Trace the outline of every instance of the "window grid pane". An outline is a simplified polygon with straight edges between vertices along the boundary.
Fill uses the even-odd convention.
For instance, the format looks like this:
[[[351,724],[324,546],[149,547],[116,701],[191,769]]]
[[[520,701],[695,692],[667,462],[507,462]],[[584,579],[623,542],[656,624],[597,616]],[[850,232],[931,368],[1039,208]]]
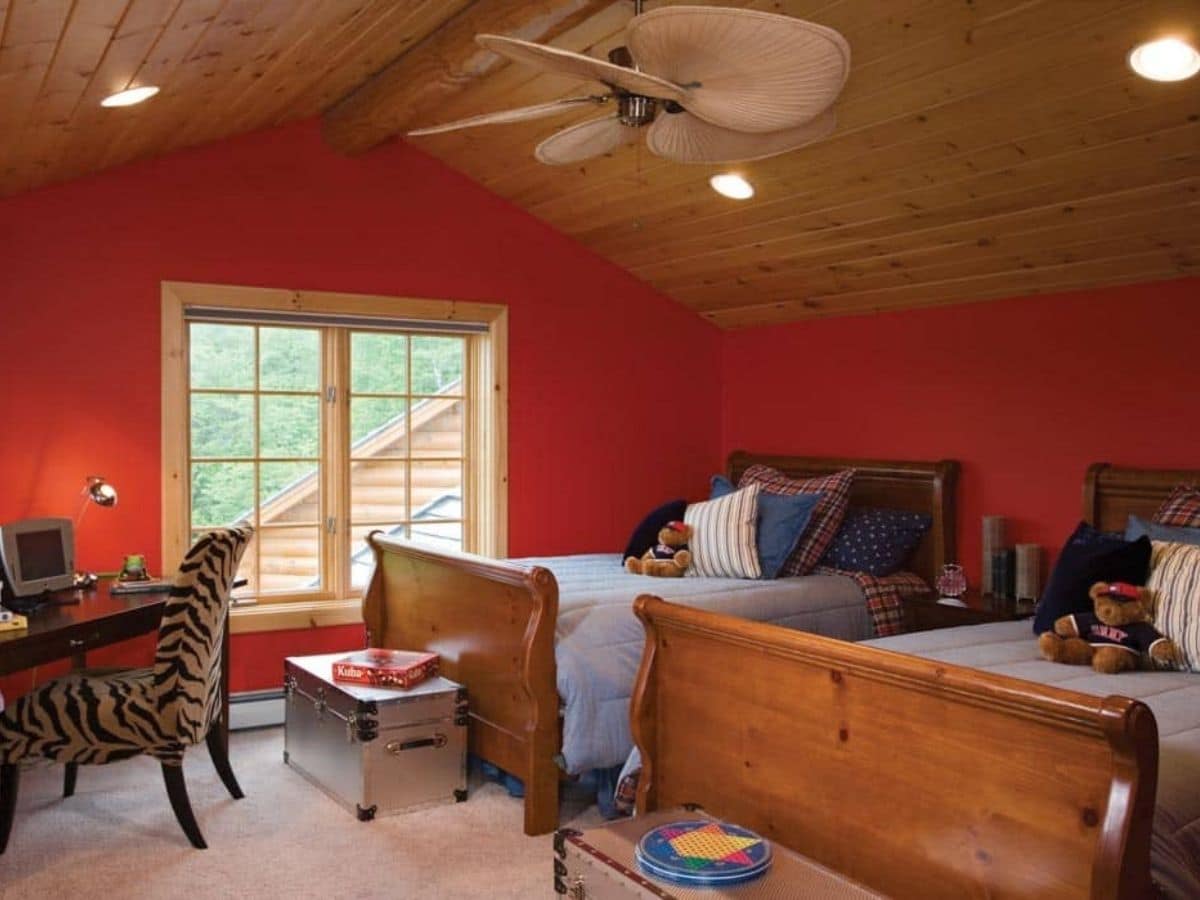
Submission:
[[[238,596],[303,593],[360,586],[372,562],[364,535],[375,529],[444,547],[462,548],[466,532],[467,401],[465,387],[468,341],[463,337],[332,327],[324,328],[258,324],[217,325],[191,322],[188,440],[192,534],[238,520],[252,521],[257,532],[241,568],[249,583]],[[350,439],[325,460],[325,417],[328,409],[340,409]],[[326,541],[348,566],[342,585],[330,584],[322,571]],[[326,509],[321,490],[326,477],[350,488],[337,507]],[[336,346],[350,355],[348,370],[323,354]],[[329,408],[323,395],[323,381],[330,378],[340,404]],[[350,526],[329,536],[326,515]]]
[[[465,339],[409,335],[404,354],[395,335],[390,345],[355,331],[350,338],[351,425],[350,436],[350,587],[361,587],[365,535],[374,529],[440,545],[462,548],[464,531],[465,405],[463,372],[466,356]],[[403,354],[404,374],[402,379],[397,371]]]
[[[212,326],[194,322],[190,327],[190,420],[191,531],[193,539],[202,530],[248,520],[257,532],[239,570],[249,584],[236,593],[241,598],[273,593],[310,593],[323,588],[320,436],[323,407],[320,401],[321,343],[319,330],[253,326]]]

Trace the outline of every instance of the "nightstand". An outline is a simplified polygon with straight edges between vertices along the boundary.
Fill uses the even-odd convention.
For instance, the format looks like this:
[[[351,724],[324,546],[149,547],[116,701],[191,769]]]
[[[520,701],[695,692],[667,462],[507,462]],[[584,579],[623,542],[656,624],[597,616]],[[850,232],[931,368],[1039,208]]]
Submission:
[[[961,598],[964,607],[939,602],[935,594],[929,594],[903,600],[906,625],[909,632],[990,622],[1016,620],[1031,617],[1034,611],[1034,602],[1009,600],[989,595],[981,595],[975,591],[970,591]]]

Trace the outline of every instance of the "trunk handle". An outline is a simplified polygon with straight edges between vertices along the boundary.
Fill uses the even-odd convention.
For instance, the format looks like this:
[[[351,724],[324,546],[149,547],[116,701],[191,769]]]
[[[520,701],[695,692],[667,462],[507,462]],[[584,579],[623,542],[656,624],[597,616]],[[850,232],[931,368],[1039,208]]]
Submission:
[[[398,755],[405,751],[425,747],[431,747],[440,748],[446,746],[447,738],[445,734],[439,732],[428,738],[409,740],[405,741],[395,740],[389,741],[385,746],[386,751],[393,755]]]

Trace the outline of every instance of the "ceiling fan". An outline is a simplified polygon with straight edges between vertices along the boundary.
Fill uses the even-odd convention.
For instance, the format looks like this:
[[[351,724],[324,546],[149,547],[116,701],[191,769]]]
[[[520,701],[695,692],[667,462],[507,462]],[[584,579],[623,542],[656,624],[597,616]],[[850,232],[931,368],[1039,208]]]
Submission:
[[[644,129],[648,150],[663,158],[680,163],[724,163],[773,157],[829,136],[837,123],[830,107],[843,87],[849,71],[850,47],[834,29],[782,15],[725,7],[671,6],[643,13],[641,0],[634,0],[635,14],[626,27],[625,44],[610,51],[608,62],[581,54],[500,35],[480,34],[475,39],[484,48],[543,71],[607,85],[606,93],[569,98],[478,116],[410,131],[412,137],[487,125],[539,119],[586,106],[615,106],[612,113],[565,128],[538,144],[535,157],[545,164],[564,165],[602,155],[624,144],[636,142]]]

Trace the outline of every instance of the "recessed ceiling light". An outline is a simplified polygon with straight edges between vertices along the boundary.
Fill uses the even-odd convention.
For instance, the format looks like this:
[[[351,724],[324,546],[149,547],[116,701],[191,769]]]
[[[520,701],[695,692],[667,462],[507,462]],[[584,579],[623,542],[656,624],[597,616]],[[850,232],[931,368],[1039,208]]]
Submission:
[[[1129,55],[1128,60],[1133,70],[1138,74],[1148,79],[1167,82],[1184,80],[1193,76],[1200,72],[1200,52],[1184,41],[1177,38],[1169,37],[1138,45]]]
[[[155,86],[143,86],[125,90],[111,95],[101,101],[102,107],[125,107],[135,105],[145,101],[157,94],[160,89]]]
[[[733,173],[716,174],[710,178],[710,184],[713,189],[720,194],[731,199],[744,200],[753,197],[755,192],[753,187],[743,176]]]

